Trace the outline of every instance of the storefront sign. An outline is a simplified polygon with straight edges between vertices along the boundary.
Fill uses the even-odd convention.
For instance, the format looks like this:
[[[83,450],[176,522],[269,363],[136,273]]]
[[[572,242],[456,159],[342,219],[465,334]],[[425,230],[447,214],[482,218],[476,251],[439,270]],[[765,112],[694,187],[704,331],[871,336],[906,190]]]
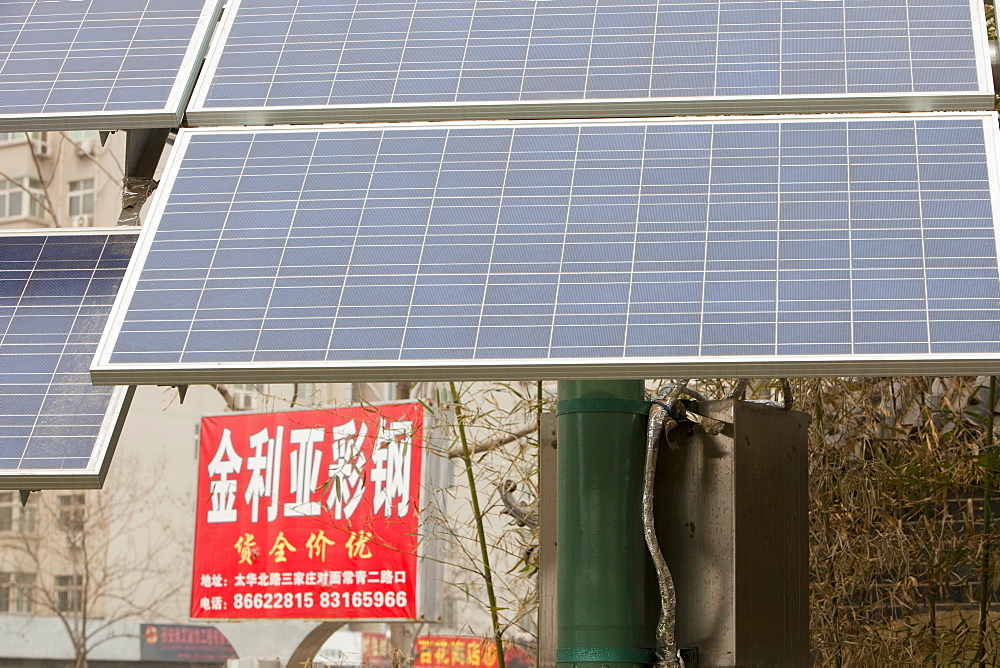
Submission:
[[[372,619],[411,619],[416,617],[417,541],[423,450],[423,406],[416,403],[265,414],[237,414],[206,418],[202,420],[191,615],[196,618],[241,619],[272,618]]]
[[[494,668],[498,666],[496,646],[493,640],[472,637],[450,636],[422,636],[417,638],[415,667],[424,668]],[[504,649],[505,665],[509,668],[522,668],[536,666],[535,657],[519,647],[507,642]]]
[[[140,657],[143,661],[153,661],[195,663],[225,663],[229,658],[236,657],[236,653],[223,634],[212,626],[197,626],[146,624],[141,624]]]

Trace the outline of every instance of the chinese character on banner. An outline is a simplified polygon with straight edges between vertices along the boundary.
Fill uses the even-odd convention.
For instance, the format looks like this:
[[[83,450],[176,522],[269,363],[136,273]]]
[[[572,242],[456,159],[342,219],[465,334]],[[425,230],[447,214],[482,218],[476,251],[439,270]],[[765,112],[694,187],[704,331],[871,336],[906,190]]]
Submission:
[[[318,486],[322,453],[314,446],[323,440],[324,430],[320,428],[292,429],[290,436],[291,443],[301,446],[290,453],[290,469],[291,485],[290,490],[295,496],[295,500],[285,504],[285,516],[319,516],[321,507],[320,502],[311,500],[312,495]]]
[[[466,652],[467,643],[465,639],[459,638],[452,639],[451,648],[451,659],[454,666],[465,666],[467,661]]]
[[[419,666],[432,666],[432,643],[429,637],[422,636],[417,638],[416,643],[416,654],[417,654],[414,665]]]
[[[214,456],[208,465],[207,470],[211,477],[219,476],[218,480],[211,481],[211,508],[208,512],[207,521],[211,523],[236,522],[237,518],[237,512],[235,508],[237,485],[236,480],[230,480],[229,476],[240,473],[243,459],[238,456],[233,448],[230,430],[224,429],[219,444]]]
[[[332,449],[333,461],[329,469],[329,493],[326,503],[334,511],[334,519],[350,519],[362,500],[365,490],[365,478],[362,474],[366,463],[363,448],[369,425],[352,420],[346,423],[334,426],[332,430]]]
[[[234,545],[239,557],[238,563],[252,564],[257,559],[256,543],[254,535],[249,533],[245,533],[239,537]]]
[[[496,647],[495,643],[485,642],[482,645],[482,656],[481,663],[486,668],[490,668],[498,665]]]
[[[198,494],[191,589],[191,616],[205,619],[270,619],[411,620],[419,618],[417,588],[421,490],[424,455],[424,407],[418,403],[299,410],[277,413],[233,413],[203,418],[199,445]]]
[[[325,535],[324,530],[319,530],[316,534],[311,534],[306,543],[309,559],[317,558],[321,561],[326,562],[326,547],[335,544],[335,541],[329,538]]]
[[[482,665],[482,650],[483,646],[481,641],[477,639],[471,639],[467,646],[467,658],[469,665],[478,668]]]
[[[349,557],[353,559],[355,558],[368,559],[373,556],[367,544],[371,540],[372,536],[371,532],[361,531],[351,532],[350,536],[345,546]]]
[[[438,666],[451,666],[450,643],[448,638],[439,638],[434,641],[433,665]]]
[[[277,563],[287,562],[288,560],[286,553],[288,551],[294,552],[298,550],[291,544],[285,536],[283,531],[279,532],[271,549],[268,554],[274,556],[274,561]]]
[[[396,517],[405,517],[409,511],[410,465],[410,458],[412,450],[411,436],[413,424],[408,422],[392,422],[380,420],[379,432],[376,437],[372,456],[373,462],[372,479],[375,491],[374,508],[376,513],[382,511],[387,518],[392,514],[393,503],[396,502]]]
[[[281,474],[283,428],[278,426],[275,439],[269,438],[268,429],[263,429],[248,438],[248,446],[253,454],[247,458],[247,468],[250,472],[250,479],[246,487],[245,502],[250,505],[252,522],[257,522],[259,513],[259,500],[267,497],[270,501],[267,511],[268,522],[273,522],[277,516],[277,506],[279,493],[278,486]]]

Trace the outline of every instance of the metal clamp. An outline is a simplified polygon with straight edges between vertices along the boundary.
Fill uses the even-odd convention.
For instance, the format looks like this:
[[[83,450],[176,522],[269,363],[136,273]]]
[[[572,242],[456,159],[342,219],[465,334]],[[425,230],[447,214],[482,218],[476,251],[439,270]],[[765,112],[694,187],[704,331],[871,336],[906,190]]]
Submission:
[[[579,398],[557,402],[557,415],[586,412],[611,413],[627,413],[648,416],[650,401],[615,398]]]

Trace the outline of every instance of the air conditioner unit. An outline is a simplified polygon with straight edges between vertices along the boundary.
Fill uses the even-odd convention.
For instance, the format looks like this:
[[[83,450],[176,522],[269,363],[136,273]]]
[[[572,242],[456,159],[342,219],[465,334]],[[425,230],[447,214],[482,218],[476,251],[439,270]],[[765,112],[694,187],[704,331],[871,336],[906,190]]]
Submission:
[[[89,227],[93,226],[93,215],[89,214],[82,214],[74,217],[72,221],[72,227],[78,228]]]
[[[53,153],[52,147],[48,142],[40,140],[32,140],[31,143],[33,153],[36,157],[47,158],[52,157]]]
[[[252,410],[254,407],[254,397],[252,394],[245,392],[238,392],[233,394],[233,408],[236,410]]]
[[[89,137],[81,140],[73,146],[76,156],[80,157],[93,156],[95,152],[95,141],[93,137]]]

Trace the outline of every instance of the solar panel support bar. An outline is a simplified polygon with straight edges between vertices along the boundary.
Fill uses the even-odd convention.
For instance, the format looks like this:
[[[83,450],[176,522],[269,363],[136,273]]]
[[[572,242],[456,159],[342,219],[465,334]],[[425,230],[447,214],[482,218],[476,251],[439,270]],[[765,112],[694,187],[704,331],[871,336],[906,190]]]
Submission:
[[[135,129],[126,131],[126,143],[125,172],[128,177],[152,178],[165,147],[167,138],[172,130],[168,128],[155,128],[151,129]]]
[[[168,136],[172,130],[168,128],[156,128],[152,129],[126,130],[125,177],[123,181],[123,195],[122,210],[117,224],[122,226],[139,224],[139,212],[145,202],[156,187],[153,176],[164,150]]]
[[[513,102],[430,103],[281,107],[256,109],[224,108],[190,108],[185,116],[192,127],[205,127],[239,125],[294,125],[340,123],[378,123],[387,122],[523,120],[700,116],[853,113],[865,112],[874,113],[986,110],[994,108],[993,95],[989,93],[952,94],[926,93],[903,94],[859,94],[851,96],[821,95],[776,95],[733,97],[689,97],[642,99],[572,100]]]

